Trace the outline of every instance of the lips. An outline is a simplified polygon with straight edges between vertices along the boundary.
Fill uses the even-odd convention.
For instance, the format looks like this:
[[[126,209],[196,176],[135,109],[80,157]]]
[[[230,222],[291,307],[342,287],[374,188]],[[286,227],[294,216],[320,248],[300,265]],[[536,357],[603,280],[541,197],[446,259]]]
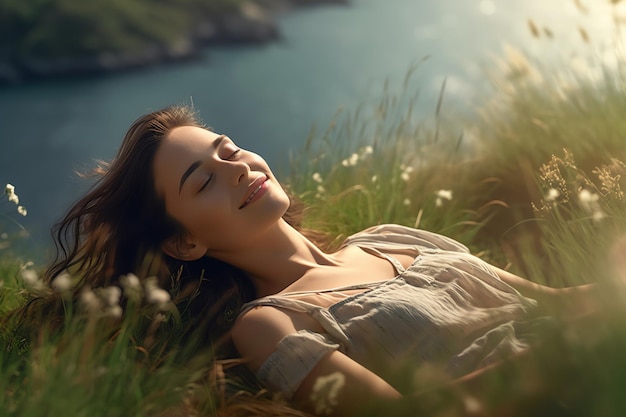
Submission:
[[[257,194],[262,188],[264,184],[269,178],[264,174],[257,178],[248,186],[247,197],[240,206],[239,209],[246,207],[254,198]]]

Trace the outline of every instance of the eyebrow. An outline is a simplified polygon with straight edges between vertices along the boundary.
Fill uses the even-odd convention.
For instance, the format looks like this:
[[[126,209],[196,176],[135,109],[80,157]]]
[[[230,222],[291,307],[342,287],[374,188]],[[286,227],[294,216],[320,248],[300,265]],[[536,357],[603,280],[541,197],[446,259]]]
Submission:
[[[181,193],[183,185],[188,178],[202,163],[202,161],[194,161],[183,174],[180,181],[179,186],[179,194]],[[226,135],[219,135],[215,140],[212,145],[215,150],[224,139]]]

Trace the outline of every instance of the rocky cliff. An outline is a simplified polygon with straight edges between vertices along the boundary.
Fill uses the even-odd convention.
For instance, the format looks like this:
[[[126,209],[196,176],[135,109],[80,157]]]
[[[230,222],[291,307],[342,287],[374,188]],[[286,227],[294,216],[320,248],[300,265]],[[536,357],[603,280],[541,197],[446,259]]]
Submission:
[[[0,83],[18,83],[29,79],[92,74],[122,70],[171,61],[197,58],[200,49],[216,45],[241,44],[261,44],[278,40],[282,37],[276,19],[282,14],[306,7],[317,5],[347,5],[349,0],[245,0],[234,4],[233,7],[214,10],[173,39],[160,42],[149,42],[132,51],[108,50],[100,50],[87,53],[58,55],[53,57],[30,53],[22,54],[4,53],[0,47]]]

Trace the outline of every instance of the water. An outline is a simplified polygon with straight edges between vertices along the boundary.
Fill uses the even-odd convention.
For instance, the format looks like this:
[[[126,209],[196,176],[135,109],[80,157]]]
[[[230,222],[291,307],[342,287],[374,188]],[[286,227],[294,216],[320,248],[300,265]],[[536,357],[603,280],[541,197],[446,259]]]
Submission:
[[[11,182],[30,213],[24,218],[19,217],[10,204],[0,201],[0,211],[21,222],[31,235],[28,244],[46,248],[50,245],[49,228],[85,189],[88,183],[76,177],[74,171],[93,166],[93,159],[112,159],[127,127],[141,114],[174,103],[193,103],[208,124],[234,138],[242,147],[255,150],[266,158],[278,173],[286,171],[288,151],[299,149],[313,124],[324,128],[339,107],[353,108],[379,94],[386,79],[399,84],[412,64],[430,55],[413,79],[422,92],[423,111],[432,110],[443,79],[447,79],[446,100],[460,106],[474,107],[476,89],[486,86],[485,71],[502,52],[503,44],[514,45],[531,55],[550,61],[556,57],[584,65],[588,50],[614,50],[611,43],[615,38],[609,1],[593,0],[594,6],[585,15],[569,0],[528,0],[521,2],[506,0],[352,0],[351,6],[316,7],[287,15],[279,20],[285,40],[270,45],[213,49],[201,60],[100,77],[40,82],[31,85],[4,87],[0,91],[0,183]],[[527,21],[530,17],[539,28],[548,27],[554,35],[553,39],[531,37]],[[580,40],[579,26],[584,27],[595,47],[591,48]],[[13,227],[1,218],[6,230]],[[611,60],[609,52],[600,59]]]

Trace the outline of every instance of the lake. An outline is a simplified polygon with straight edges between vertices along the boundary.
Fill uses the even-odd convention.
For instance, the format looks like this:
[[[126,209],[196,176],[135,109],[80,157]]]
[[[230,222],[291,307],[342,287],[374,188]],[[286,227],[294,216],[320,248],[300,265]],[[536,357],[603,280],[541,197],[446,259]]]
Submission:
[[[446,103],[468,109],[478,105],[480,93],[487,88],[486,71],[503,53],[504,45],[511,45],[544,62],[565,62],[557,67],[574,68],[591,76],[600,69],[593,64],[601,61],[611,65],[615,39],[614,12],[623,18],[623,10],[610,8],[609,1],[529,0],[522,1],[498,0],[352,0],[350,6],[319,6],[283,15],[279,20],[284,40],[267,45],[213,48],[198,60],[103,76],[44,81],[23,85],[0,87],[0,182],[13,184],[28,212],[27,217],[21,218],[7,201],[0,202],[0,212],[20,222],[31,233],[27,245],[46,248],[50,247],[49,228],[87,186],[86,182],[77,178],[73,171],[92,167],[94,159],[109,159],[113,157],[128,126],[143,113],[174,103],[193,103],[206,123],[229,135],[241,146],[258,152],[268,160],[278,174],[286,172],[288,152],[297,152],[313,126],[325,127],[339,107],[354,109],[361,103],[375,100],[387,79],[392,89],[399,86],[411,65],[429,55],[412,79],[421,91],[420,112],[432,114],[442,82],[446,79]],[[530,32],[529,18],[539,31],[539,39]],[[0,217],[7,231],[16,229],[9,221]]]

